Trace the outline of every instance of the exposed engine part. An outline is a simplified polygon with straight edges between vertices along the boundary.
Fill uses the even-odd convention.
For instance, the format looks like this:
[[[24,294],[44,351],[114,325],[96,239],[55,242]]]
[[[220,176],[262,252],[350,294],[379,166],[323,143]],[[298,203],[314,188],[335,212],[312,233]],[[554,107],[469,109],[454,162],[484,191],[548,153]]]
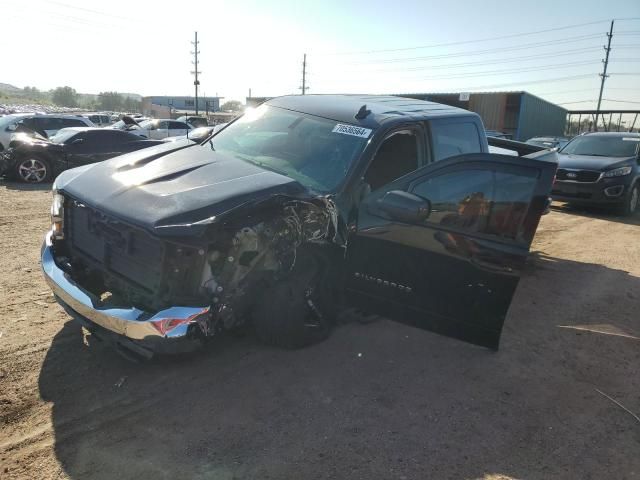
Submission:
[[[327,199],[322,206],[308,201],[293,201],[285,203],[281,208],[262,217],[259,223],[240,226],[233,230],[219,231],[217,236],[220,240],[212,244],[207,255],[207,261],[202,272],[201,291],[211,298],[215,327],[227,329],[242,325],[257,297],[275,281],[279,281],[291,273],[296,265],[298,250],[304,244],[330,242],[335,236],[337,221],[335,206]],[[315,313],[320,312],[311,299],[311,295],[305,295],[308,308]]]

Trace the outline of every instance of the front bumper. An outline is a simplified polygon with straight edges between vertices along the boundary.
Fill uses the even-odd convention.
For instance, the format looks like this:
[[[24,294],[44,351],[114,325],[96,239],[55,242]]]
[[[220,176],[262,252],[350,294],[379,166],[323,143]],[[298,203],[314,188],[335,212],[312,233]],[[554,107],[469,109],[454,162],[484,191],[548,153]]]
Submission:
[[[203,335],[207,332],[210,313],[210,306],[176,306],[154,313],[141,310],[132,306],[115,308],[102,306],[100,299],[80,286],[61,268],[55,262],[50,231],[46,236],[41,251],[41,266],[45,279],[58,301],[68,313],[100,338],[114,343],[118,346],[142,357],[150,357],[155,353],[168,354],[194,351],[202,346]]]
[[[15,160],[13,154],[13,149],[7,149],[5,150],[0,150],[0,176],[8,173],[14,168],[15,164]]]
[[[552,188],[551,197],[555,200],[579,204],[592,205],[615,205],[624,202],[624,196],[630,183],[626,178],[612,178],[610,179],[601,179],[596,182],[579,182],[556,180]]]

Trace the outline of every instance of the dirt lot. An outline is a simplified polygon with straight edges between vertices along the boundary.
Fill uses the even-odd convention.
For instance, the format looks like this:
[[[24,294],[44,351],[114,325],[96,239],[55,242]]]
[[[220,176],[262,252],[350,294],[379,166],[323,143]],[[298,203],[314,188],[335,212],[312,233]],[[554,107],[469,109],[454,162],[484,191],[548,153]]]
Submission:
[[[607,215],[558,208],[544,218],[536,238],[530,266],[511,308],[498,354],[388,321],[341,326],[327,342],[301,351],[282,351],[261,346],[250,338],[226,339],[196,357],[141,366],[129,363],[84,335],[52,299],[39,272],[39,245],[48,222],[50,191],[0,182],[0,478],[77,479],[229,479],[234,478],[479,479],[631,479],[640,478],[640,422],[597,390],[610,396],[640,415],[640,218],[629,220]]]

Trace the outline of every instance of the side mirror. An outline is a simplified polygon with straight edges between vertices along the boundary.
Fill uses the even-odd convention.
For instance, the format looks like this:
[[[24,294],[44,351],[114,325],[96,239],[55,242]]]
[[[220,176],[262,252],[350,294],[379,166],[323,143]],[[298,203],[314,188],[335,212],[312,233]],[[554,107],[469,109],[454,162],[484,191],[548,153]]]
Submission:
[[[427,219],[431,212],[431,204],[429,200],[407,192],[396,190],[388,192],[376,202],[377,209],[385,214],[391,219],[409,223],[420,223]]]

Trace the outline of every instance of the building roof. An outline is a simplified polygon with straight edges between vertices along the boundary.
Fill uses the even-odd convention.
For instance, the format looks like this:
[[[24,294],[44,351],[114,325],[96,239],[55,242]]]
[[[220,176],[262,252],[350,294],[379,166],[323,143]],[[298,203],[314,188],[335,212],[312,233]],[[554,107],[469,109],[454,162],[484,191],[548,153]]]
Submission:
[[[312,95],[308,94],[277,97],[270,100],[265,104],[311,114],[345,123],[356,124],[371,128],[376,128],[381,124],[394,119],[408,118],[421,120],[435,117],[458,116],[463,115],[476,116],[476,114],[459,108],[432,102],[394,96],[372,95]],[[371,113],[362,119],[356,119],[356,115],[364,105]]]

